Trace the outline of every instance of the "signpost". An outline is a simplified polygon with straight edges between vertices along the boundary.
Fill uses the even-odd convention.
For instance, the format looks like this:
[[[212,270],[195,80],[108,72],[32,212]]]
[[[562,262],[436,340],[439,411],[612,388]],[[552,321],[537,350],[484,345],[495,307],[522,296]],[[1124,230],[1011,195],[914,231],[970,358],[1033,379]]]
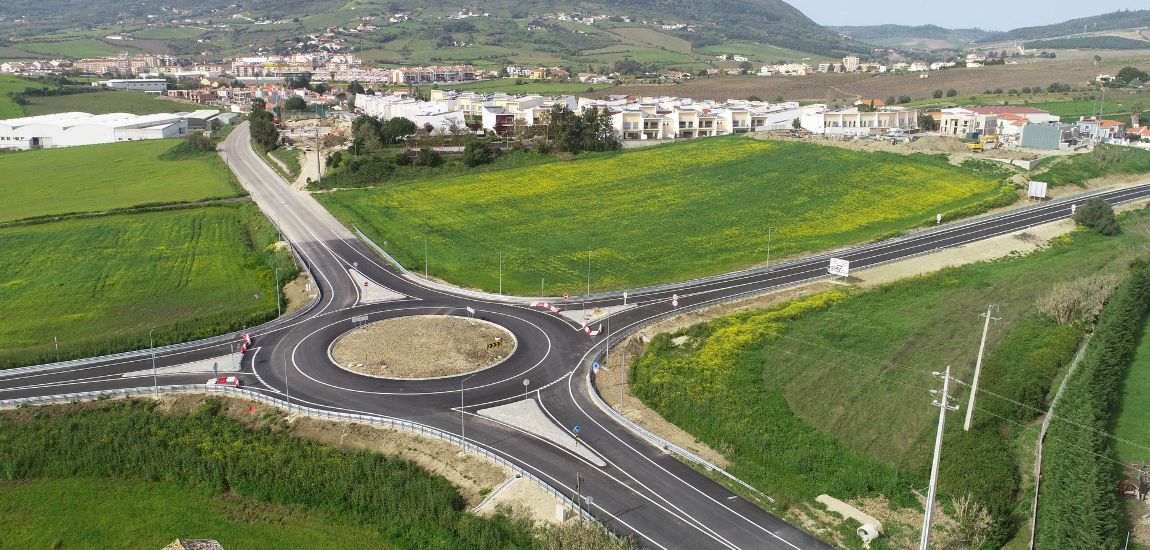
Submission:
[[[1036,198],[1042,200],[1040,199],[1046,198],[1047,194],[1048,182],[1030,181],[1029,184],[1028,195],[1028,199]]]
[[[362,327],[368,320],[368,315],[362,315],[360,316],[356,316],[351,318],[351,322],[353,323],[353,326],[358,326]]]
[[[678,307],[678,296],[677,294],[673,294],[672,301],[672,306],[674,307]]]
[[[523,384],[525,388],[525,400],[529,399],[528,398],[528,388],[530,381],[530,380],[525,378],[523,381]]]
[[[594,374],[598,374],[598,372],[600,368],[600,364],[597,362],[593,362],[592,369],[592,370]]]
[[[849,277],[850,262],[844,259],[832,258],[829,263],[828,272],[831,275],[845,277]]]

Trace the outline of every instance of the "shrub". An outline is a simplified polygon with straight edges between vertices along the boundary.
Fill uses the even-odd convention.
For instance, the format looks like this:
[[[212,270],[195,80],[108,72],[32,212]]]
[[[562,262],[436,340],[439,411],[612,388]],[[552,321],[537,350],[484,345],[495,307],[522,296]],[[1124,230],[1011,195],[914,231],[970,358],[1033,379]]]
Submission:
[[[1120,281],[1114,277],[1095,274],[1069,281],[1055,284],[1048,293],[1037,299],[1037,309],[1050,317],[1059,324],[1064,325],[1081,319],[1091,320],[1100,312],[1110,294]]]
[[[1087,227],[1103,235],[1112,236],[1121,232],[1121,228],[1116,218],[1112,207],[1104,201],[1098,198],[1091,198],[1078,208],[1074,216],[1074,220],[1078,225]]]
[[[496,155],[495,151],[482,141],[472,140],[465,147],[462,158],[465,165],[469,167],[474,167],[490,163],[495,159]]]
[[[426,147],[419,150],[419,157],[418,164],[423,166],[436,167],[441,166],[444,162],[442,155],[433,149]]]

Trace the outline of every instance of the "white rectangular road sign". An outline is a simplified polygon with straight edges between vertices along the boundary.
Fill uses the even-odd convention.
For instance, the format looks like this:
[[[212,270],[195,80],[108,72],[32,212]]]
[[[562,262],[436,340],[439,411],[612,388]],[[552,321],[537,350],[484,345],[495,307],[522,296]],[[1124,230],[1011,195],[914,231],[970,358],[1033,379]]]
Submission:
[[[354,324],[363,323],[367,322],[369,316],[365,315],[361,315],[363,316],[356,316],[351,318],[351,322]]]
[[[829,263],[828,272],[829,274],[837,276],[845,277],[849,276],[850,262],[844,259],[832,258]]]
[[[1048,182],[1033,181],[1029,181],[1028,198],[1044,198],[1047,196]]]

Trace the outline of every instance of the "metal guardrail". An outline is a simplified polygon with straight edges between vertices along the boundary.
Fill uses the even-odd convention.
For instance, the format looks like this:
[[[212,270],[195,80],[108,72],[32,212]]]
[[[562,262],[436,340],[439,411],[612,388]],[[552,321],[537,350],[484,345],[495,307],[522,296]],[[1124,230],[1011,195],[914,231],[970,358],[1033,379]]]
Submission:
[[[387,416],[364,413],[351,413],[321,409],[284,401],[260,392],[227,386],[189,384],[163,386],[151,388],[133,388],[60,394],[48,396],[0,400],[0,408],[6,408],[97,400],[116,397],[153,396],[160,394],[195,393],[220,394],[231,397],[248,399],[296,413],[318,418],[347,422],[355,422],[401,430],[436,438],[456,445],[485,457],[510,470],[515,474],[533,481],[571,509],[578,510],[582,518],[589,521],[597,521],[593,516],[565,494],[542,479],[516,464],[472,441],[459,436],[427,425]]]

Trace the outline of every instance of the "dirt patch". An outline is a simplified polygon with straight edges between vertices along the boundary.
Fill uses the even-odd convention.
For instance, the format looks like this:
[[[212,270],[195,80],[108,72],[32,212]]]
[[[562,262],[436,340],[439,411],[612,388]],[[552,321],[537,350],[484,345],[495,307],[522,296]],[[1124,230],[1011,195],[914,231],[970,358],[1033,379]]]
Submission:
[[[833,288],[829,283],[815,283],[808,286],[788,289],[690,312],[660,322],[645,328],[638,333],[612,347],[609,361],[605,361],[598,375],[594,377],[593,383],[605,402],[634,422],[646,429],[722,468],[728,468],[729,462],[721,454],[685,431],[666,420],[631,394],[627,385],[622,408],[619,404],[620,374],[619,369],[623,369],[623,379],[629,379],[629,367],[642,353],[653,335],[664,332],[670,332],[701,322],[748,309],[759,309]]]
[[[909,142],[893,143],[889,140],[810,135],[805,137],[793,136],[788,133],[776,132],[752,132],[747,135],[756,139],[786,141],[798,141],[865,152],[886,152],[907,155],[918,153],[947,155],[950,163],[954,165],[960,165],[966,160],[973,159],[978,160],[999,159],[1031,161],[1047,157],[1067,154],[1066,152],[1011,148],[1000,148],[991,150],[985,153],[970,153],[966,143],[957,137],[945,136],[923,136]],[[1011,166],[1003,163],[1004,168]]]
[[[301,273],[297,278],[285,284],[282,290],[285,303],[284,313],[286,314],[301,309],[313,299],[316,290],[310,279],[305,273]]]
[[[390,319],[369,324],[345,334],[338,339],[331,350],[332,357],[341,366],[358,373],[391,378],[423,378],[449,376],[482,369],[499,363],[511,355],[515,347],[515,340],[508,331],[489,322],[450,316],[427,315]]]
[[[522,477],[517,477],[500,487],[472,511],[481,516],[489,516],[503,510],[513,517],[529,518],[535,525],[560,523],[555,508],[562,502],[540,485]]]

